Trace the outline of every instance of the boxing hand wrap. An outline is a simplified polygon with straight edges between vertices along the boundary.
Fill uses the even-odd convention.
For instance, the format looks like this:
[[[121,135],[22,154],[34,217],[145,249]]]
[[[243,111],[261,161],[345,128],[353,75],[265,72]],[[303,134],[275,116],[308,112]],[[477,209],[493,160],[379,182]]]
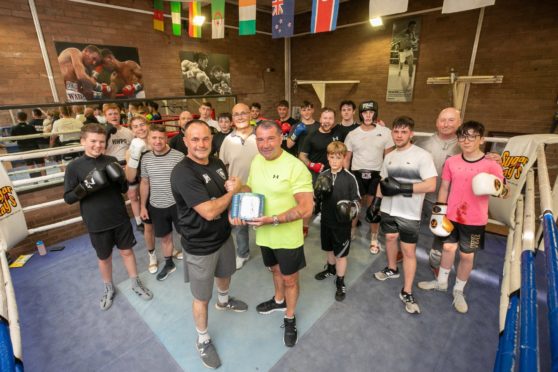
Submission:
[[[374,197],[371,203],[366,212],[366,214],[365,218],[367,222],[372,223],[379,223],[381,220],[380,209],[382,198],[376,197]]]
[[[126,96],[131,96],[142,89],[142,85],[139,83],[132,83],[134,84],[129,84],[124,86],[122,89],[121,93]]]
[[[95,168],[90,171],[83,181],[73,190],[79,200],[83,199],[87,195],[97,191],[109,185],[108,179],[106,174],[104,170],[98,170]]]
[[[145,141],[139,138],[134,138],[131,142],[129,149],[130,153],[130,157],[127,163],[127,166],[131,168],[137,169],[139,164],[139,161],[143,152],[145,151],[146,146]]]
[[[291,125],[287,122],[283,122],[282,124],[281,122],[281,126],[282,134],[287,136],[291,129]]]
[[[92,72],[92,77],[97,80],[102,72],[103,70],[103,66],[101,65],[97,66],[96,66]]]
[[[317,163],[311,162],[308,164],[308,168],[314,172],[316,173],[320,173],[324,167],[322,163]]]
[[[443,237],[447,237],[453,231],[454,227],[451,221],[446,217],[447,211],[447,204],[440,203],[436,203],[432,209],[432,214],[430,222],[430,229],[432,233],[436,236]]]
[[[359,210],[359,206],[356,202],[347,200],[341,200],[337,202],[336,208],[338,216],[341,221],[345,223],[350,223],[358,214]]]
[[[117,183],[122,183],[125,179],[125,173],[121,165],[116,162],[111,162],[113,163],[110,163],[106,166],[105,171],[110,181]]]
[[[504,182],[494,175],[487,173],[480,173],[473,177],[472,182],[473,193],[478,196],[487,195],[498,197],[505,197],[508,191],[506,186]]]
[[[296,141],[299,136],[307,132],[307,129],[305,124],[304,123],[300,123],[296,125],[293,132],[290,137],[292,141]]]
[[[413,184],[407,183],[400,183],[393,178],[391,176],[380,181],[380,185],[381,191],[383,196],[393,196],[401,194],[405,197],[411,197],[413,192]]]

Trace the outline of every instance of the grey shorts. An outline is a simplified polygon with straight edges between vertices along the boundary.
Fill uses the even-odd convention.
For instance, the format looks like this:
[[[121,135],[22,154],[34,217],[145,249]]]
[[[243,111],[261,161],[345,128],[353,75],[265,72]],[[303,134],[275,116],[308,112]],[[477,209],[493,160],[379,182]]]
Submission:
[[[420,221],[416,220],[411,220],[399,217],[393,217],[386,213],[382,212],[381,215],[381,229],[385,234],[389,234],[398,233],[400,241],[404,243],[412,244],[416,244],[418,242],[420,223]]]
[[[200,255],[194,255],[184,252],[184,259],[183,261],[185,282],[190,283],[191,292],[194,298],[201,301],[208,301],[212,298],[214,277],[223,278],[232,276],[236,270],[236,256],[235,249],[232,237],[229,237],[223,245],[215,252],[209,255],[202,256]]]

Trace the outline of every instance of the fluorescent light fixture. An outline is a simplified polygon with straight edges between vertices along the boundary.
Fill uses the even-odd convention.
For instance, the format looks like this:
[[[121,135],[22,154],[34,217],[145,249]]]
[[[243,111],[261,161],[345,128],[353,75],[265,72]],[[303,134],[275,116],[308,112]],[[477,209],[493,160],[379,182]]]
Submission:
[[[381,17],[377,17],[370,19],[370,22],[373,27],[378,27],[383,25],[383,23]]]
[[[195,16],[193,19],[193,24],[196,26],[202,26],[204,24],[205,20],[205,16]]]

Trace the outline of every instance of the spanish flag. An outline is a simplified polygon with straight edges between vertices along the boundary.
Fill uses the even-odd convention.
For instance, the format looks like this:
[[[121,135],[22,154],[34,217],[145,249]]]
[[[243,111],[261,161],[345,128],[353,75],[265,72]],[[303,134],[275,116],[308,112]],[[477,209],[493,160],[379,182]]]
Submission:
[[[256,0],[239,0],[239,35],[252,35],[256,34]]]
[[[156,30],[164,32],[164,29],[163,0],[154,0],[153,6],[154,10],[153,17],[153,28]]]
[[[201,5],[200,1],[193,1],[189,3],[189,36],[193,38],[201,38],[202,34],[202,25],[198,26],[194,25],[193,21],[196,16],[200,16],[202,15],[201,10]]]

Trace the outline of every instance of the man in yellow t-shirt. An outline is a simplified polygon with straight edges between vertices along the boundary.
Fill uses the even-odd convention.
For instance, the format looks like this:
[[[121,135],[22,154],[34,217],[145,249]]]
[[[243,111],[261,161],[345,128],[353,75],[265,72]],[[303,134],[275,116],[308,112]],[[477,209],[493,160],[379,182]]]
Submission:
[[[286,346],[291,347],[297,343],[297,333],[295,317],[295,310],[299,292],[298,271],[306,266],[303,247],[302,219],[311,216],[313,208],[313,191],[311,175],[304,164],[281,148],[282,138],[281,128],[276,122],[264,120],[256,127],[256,140],[259,154],[254,157],[247,182],[242,191],[258,193],[265,195],[264,216],[248,221],[235,220],[231,221],[233,225],[248,224],[256,227],[256,242],[261,248],[264,265],[272,269],[274,279],[275,293],[273,298],[258,305],[256,309],[261,314],[268,314],[275,311],[285,311],[284,326],[285,324],[284,342]]]

